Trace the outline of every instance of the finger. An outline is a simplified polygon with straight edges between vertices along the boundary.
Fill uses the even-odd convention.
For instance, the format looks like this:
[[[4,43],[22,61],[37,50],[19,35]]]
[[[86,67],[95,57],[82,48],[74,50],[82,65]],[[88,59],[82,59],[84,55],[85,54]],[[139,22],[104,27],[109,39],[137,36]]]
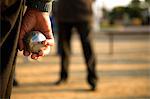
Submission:
[[[19,36],[19,42],[18,40],[19,46],[19,50],[22,51],[24,47],[23,38],[25,34],[25,30],[24,32],[23,28],[21,28]]]
[[[46,41],[42,41],[43,46],[44,45],[47,45],[47,41],[45,40]]]
[[[35,20],[33,16],[31,16],[29,12],[27,12],[24,17],[22,22],[20,31],[19,40],[19,50],[23,50],[24,46],[23,39],[26,33],[30,31],[31,31],[35,24]]]
[[[40,56],[44,56],[43,51],[41,51],[37,54]]]
[[[37,60],[38,59],[38,55],[37,54],[33,54],[32,53],[31,58]]]
[[[52,39],[46,39],[44,43],[46,43],[43,45],[49,46],[53,46],[54,44],[54,38]]]
[[[50,46],[47,46],[43,51],[42,49],[43,55],[48,55],[50,52]]]
[[[25,51],[24,49],[23,54],[25,56],[29,56],[30,54],[30,52],[29,51]]]

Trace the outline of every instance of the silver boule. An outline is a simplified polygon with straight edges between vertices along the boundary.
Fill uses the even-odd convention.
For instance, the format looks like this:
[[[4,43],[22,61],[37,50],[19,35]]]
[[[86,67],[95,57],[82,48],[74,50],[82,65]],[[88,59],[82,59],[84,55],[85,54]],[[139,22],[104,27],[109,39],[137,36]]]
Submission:
[[[26,47],[26,49],[30,52],[34,53],[38,53],[41,49],[43,47],[45,47],[43,43],[42,45],[42,41],[45,41],[46,39],[46,38],[41,32],[37,31],[32,31],[28,33],[27,33],[24,38],[24,43]]]

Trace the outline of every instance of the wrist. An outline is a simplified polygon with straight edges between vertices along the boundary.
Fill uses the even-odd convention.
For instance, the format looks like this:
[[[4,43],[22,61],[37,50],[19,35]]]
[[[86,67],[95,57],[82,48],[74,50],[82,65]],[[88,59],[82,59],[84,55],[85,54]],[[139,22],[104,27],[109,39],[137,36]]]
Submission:
[[[36,9],[42,12],[50,12],[52,7],[52,2],[51,1],[53,0],[26,0],[26,4],[28,8],[35,9]]]

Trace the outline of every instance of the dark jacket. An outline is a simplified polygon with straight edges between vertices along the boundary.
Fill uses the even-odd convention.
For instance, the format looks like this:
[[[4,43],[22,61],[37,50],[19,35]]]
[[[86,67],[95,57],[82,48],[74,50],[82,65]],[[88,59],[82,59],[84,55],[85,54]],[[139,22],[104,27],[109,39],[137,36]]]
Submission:
[[[90,21],[92,17],[92,2],[95,0],[59,0],[57,1],[56,10],[56,18],[58,22],[75,22],[86,21]]]

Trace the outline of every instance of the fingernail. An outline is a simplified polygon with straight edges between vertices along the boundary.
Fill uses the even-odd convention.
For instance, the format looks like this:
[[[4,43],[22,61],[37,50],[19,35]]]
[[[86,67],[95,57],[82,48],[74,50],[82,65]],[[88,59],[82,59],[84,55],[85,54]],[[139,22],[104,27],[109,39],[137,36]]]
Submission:
[[[41,50],[39,53],[39,56],[43,56],[43,52]]]

